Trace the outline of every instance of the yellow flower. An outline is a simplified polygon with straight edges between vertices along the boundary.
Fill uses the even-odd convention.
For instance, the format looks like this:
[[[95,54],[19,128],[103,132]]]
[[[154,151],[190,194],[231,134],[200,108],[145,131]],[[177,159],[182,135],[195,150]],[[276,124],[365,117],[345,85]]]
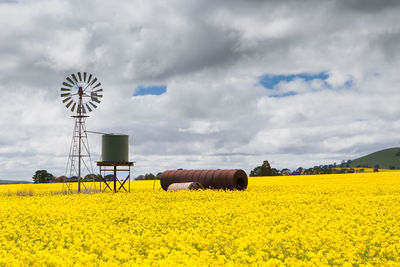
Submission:
[[[222,266],[254,265],[283,266],[358,265],[362,266],[383,265],[396,266],[400,260],[400,208],[399,204],[400,186],[399,172],[382,172],[328,175],[268,177],[249,178],[249,188],[245,191],[184,191],[172,193],[161,191],[159,183],[154,191],[152,181],[131,182],[132,193],[77,194],[69,195],[61,194],[62,184],[0,185],[0,266],[32,265],[65,266],[75,265],[96,266],[141,266],[145,265],[168,266]]]

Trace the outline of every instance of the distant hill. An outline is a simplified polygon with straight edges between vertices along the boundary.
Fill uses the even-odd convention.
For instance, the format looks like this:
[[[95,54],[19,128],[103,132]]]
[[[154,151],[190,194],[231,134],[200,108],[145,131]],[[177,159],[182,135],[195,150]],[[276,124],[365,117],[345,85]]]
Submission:
[[[355,168],[362,167],[369,168],[373,168],[377,167],[381,169],[400,169],[400,148],[390,148],[386,149],[372,153],[368,155],[352,160],[349,166]]]
[[[8,180],[0,180],[0,184],[30,184],[33,182],[28,181],[24,181]]]

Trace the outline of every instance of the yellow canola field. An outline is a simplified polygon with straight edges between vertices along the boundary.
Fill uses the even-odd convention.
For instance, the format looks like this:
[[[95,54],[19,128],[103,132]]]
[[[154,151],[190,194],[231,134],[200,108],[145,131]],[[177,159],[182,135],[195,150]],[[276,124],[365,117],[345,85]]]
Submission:
[[[400,258],[400,172],[395,172],[381,173],[366,173],[331,175],[268,177],[250,178],[248,190],[244,191],[195,191],[165,192],[159,189],[159,183],[153,192],[153,181],[131,182],[132,193],[82,194],[67,195],[51,193],[61,190],[61,184],[41,185],[10,185],[0,186],[0,266],[30,265],[35,266],[85,265],[89,266],[142,265],[235,266],[239,265],[300,266],[343,265],[388,265],[399,266]],[[33,196],[25,196],[15,193],[30,189]]]

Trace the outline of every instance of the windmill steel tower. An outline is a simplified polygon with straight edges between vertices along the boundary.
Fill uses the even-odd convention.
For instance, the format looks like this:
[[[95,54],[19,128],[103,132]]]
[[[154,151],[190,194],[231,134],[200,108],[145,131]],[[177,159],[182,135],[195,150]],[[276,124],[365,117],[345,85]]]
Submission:
[[[63,186],[63,192],[72,193],[76,190],[79,192],[90,192],[94,190],[94,184],[95,178],[90,153],[89,145],[86,128],[86,120],[89,116],[85,114],[93,111],[101,101],[103,89],[101,87],[101,83],[92,74],[77,72],[77,74],[72,74],[66,78],[61,89],[61,95],[62,101],[69,110],[76,114],[71,117],[74,118],[75,124],[70,149]],[[88,179],[81,178],[84,172],[88,174],[94,175]],[[75,182],[77,182],[77,189],[74,188]]]

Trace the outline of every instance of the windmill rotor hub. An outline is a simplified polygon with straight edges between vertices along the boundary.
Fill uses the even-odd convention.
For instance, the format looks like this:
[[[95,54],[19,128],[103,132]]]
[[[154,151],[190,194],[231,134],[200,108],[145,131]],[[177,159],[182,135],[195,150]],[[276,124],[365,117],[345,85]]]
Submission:
[[[88,113],[93,111],[100,103],[103,96],[103,92],[102,85],[95,76],[89,73],[85,72],[77,72],[76,74],[72,74],[66,78],[62,84],[61,91],[61,98],[67,109],[68,109],[75,113]]]

